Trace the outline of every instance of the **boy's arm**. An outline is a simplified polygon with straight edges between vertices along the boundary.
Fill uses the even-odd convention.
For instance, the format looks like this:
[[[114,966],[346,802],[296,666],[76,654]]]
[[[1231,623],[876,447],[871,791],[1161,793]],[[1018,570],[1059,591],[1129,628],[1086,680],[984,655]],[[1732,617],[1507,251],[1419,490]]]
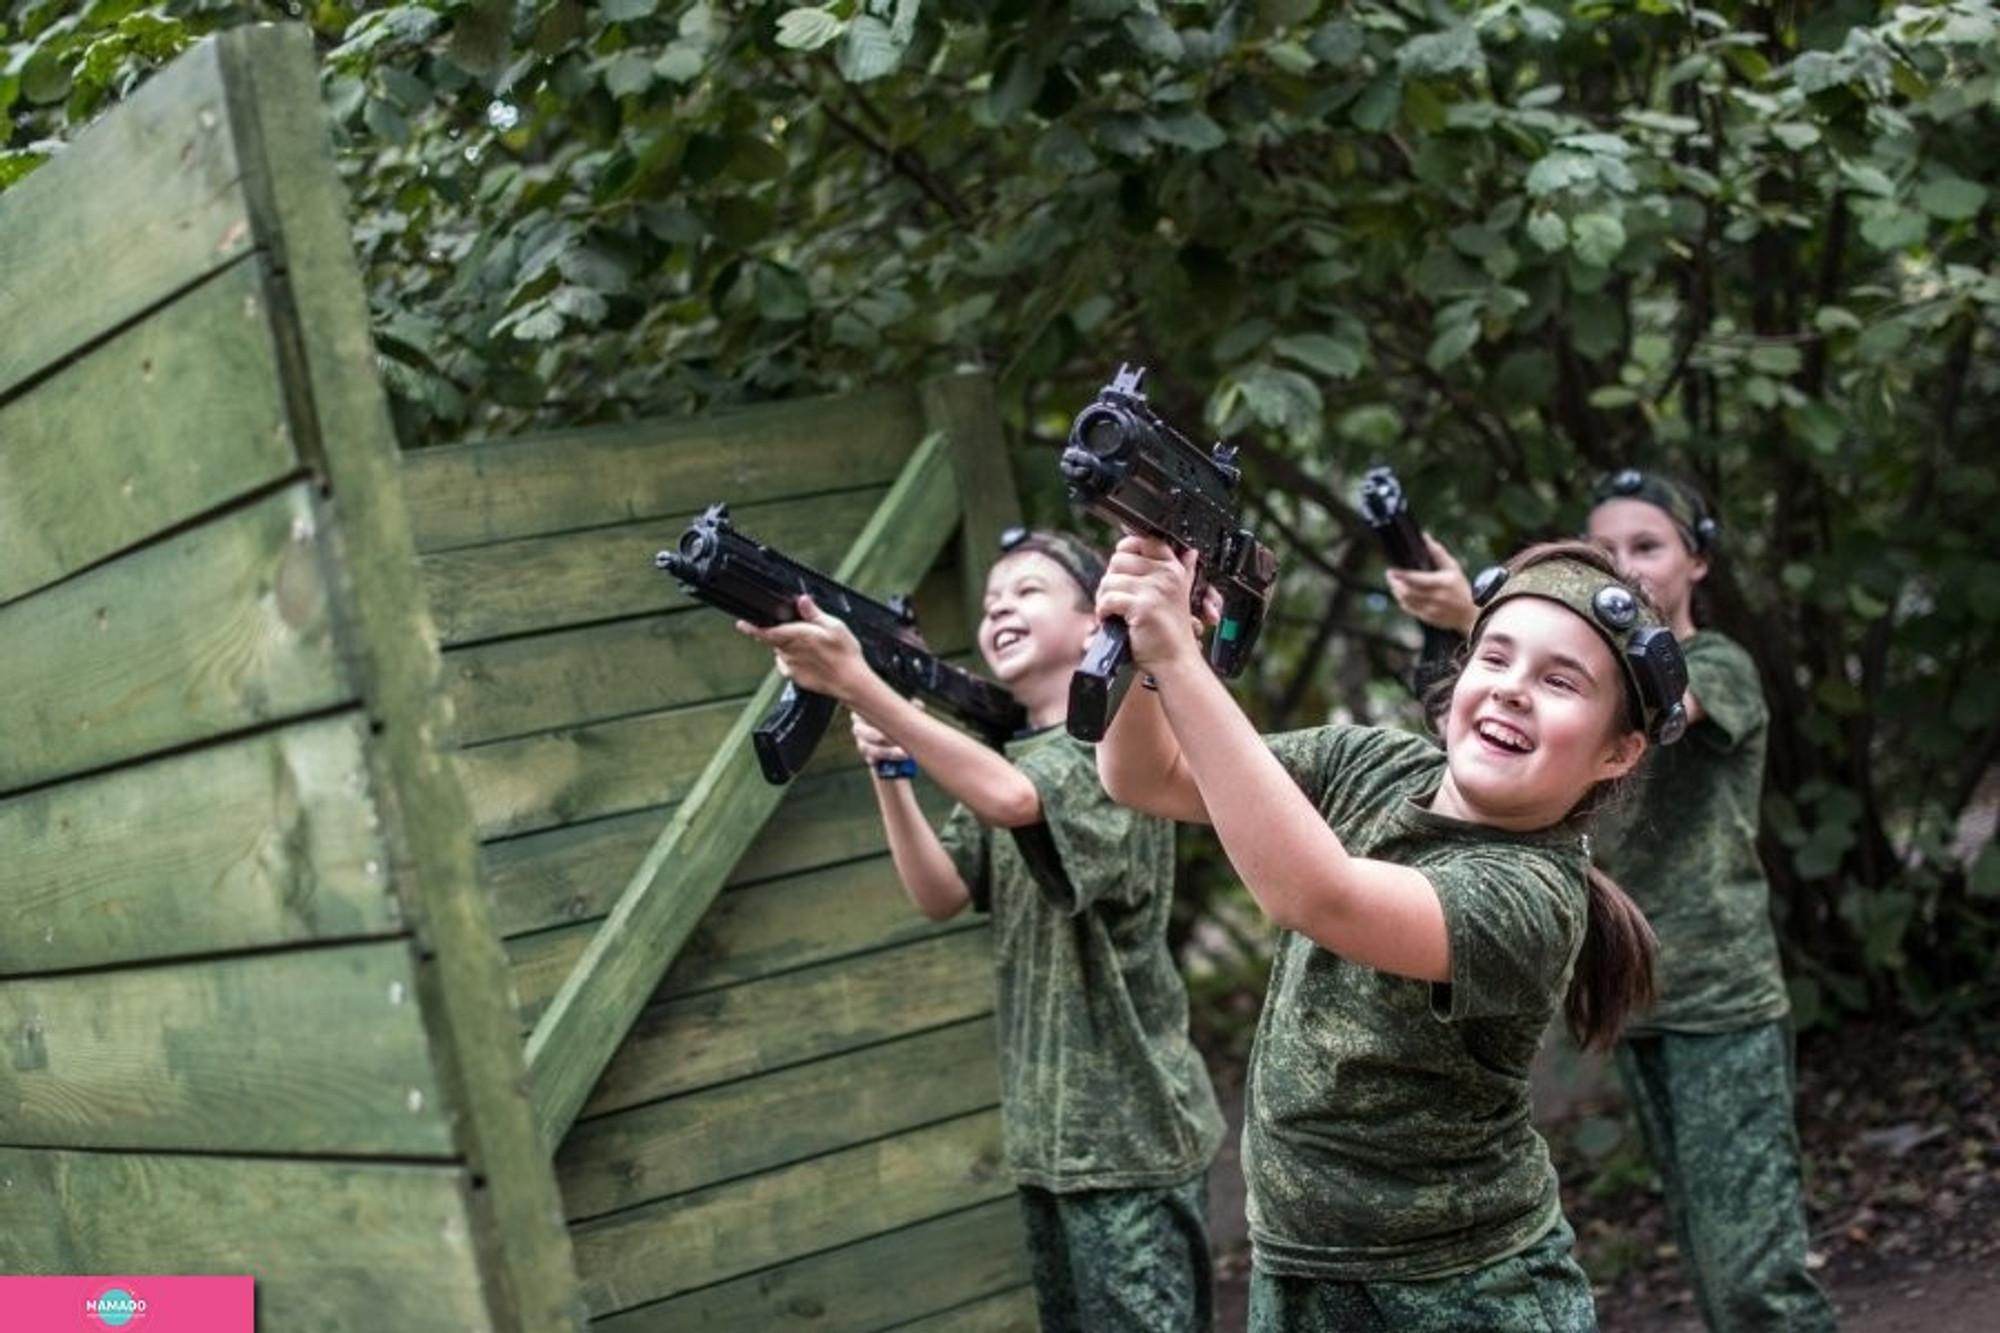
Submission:
[[[944,790],[986,824],[1013,829],[1041,819],[1040,799],[1032,783],[1005,757],[977,739],[928,714],[922,707],[901,695],[869,667],[853,634],[842,622],[801,597],[799,621],[763,628],[739,621],[738,629],[775,650],[781,670],[800,688],[833,697],[870,722],[920,766]]]
[[[853,721],[856,741],[873,774],[873,787],[898,876],[913,904],[925,917],[938,922],[955,916],[970,903],[971,893],[918,803],[911,781],[882,777],[875,764],[878,759],[901,757],[899,748],[858,715]]]

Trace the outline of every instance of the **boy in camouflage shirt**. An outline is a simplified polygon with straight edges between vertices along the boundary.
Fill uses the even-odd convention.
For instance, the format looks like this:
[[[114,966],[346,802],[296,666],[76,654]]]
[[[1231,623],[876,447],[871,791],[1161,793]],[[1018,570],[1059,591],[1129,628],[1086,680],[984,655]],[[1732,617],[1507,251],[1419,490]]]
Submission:
[[[990,572],[978,642],[989,669],[1027,708],[1031,728],[999,755],[900,697],[868,669],[846,627],[804,602],[798,623],[749,633],[776,649],[781,667],[799,686],[840,699],[854,712],[857,743],[877,774],[875,789],[899,875],[918,909],[941,921],[970,906],[993,917],[1002,1115],[1008,1163],[1020,1194],[1044,1333],[1203,1333],[1213,1325],[1206,1176],[1223,1124],[1205,1066],[1187,1036],[1188,998],[1166,939],[1174,871],[1173,826],[1112,804],[1098,783],[1092,751],[1064,730],[1069,682],[1097,622],[1090,606],[1103,561],[1082,543],[1056,533],[1015,534]],[[939,835],[933,832],[907,782],[882,776],[876,762],[911,757],[958,801]]]

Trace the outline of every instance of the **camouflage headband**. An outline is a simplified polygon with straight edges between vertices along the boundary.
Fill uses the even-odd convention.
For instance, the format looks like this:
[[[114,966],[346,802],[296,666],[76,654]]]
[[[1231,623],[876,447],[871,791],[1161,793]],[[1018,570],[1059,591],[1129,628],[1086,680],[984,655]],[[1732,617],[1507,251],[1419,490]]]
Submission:
[[[1058,564],[1083,590],[1086,600],[1094,601],[1105,567],[1104,559],[1084,542],[1066,534],[1014,526],[1005,530],[999,539],[1003,556],[1038,552]]]
[[[1718,525],[1705,503],[1693,489],[1665,476],[1635,468],[1626,468],[1605,475],[1598,483],[1593,500],[1593,508],[1611,499],[1628,498],[1649,503],[1665,512],[1682,530],[1691,549],[1698,555],[1709,550],[1718,534]]]
[[[1520,596],[1535,596],[1565,606],[1589,624],[1610,648],[1638,705],[1639,723],[1649,738],[1660,744],[1671,744],[1686,728],[1683,698],[1688,684],[1685,662],[1679,643],[1630,588],[1612,576],[1576,559],[1560,556],[1513,570],[1499,565],[1483,571],[1473,583],[1474,599],[1480,610],[1471,635],[1475,642],[1495,609],[1504,601]]]

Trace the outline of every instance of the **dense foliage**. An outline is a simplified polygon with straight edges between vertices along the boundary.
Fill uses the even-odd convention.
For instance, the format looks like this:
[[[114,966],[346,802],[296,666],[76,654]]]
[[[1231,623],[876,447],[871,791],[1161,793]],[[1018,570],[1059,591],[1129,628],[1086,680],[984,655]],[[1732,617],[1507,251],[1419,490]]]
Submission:
[[[2000,13],[1988,2],[1697,5],[1656,0],[1173,3],[1169,0],[841,0],[822,5],[634,0],[435,0],[399,5],[13,0],[0,41],[0,186],[21,175],[200,32],[250,19],[295,16],[314,26],[387,375],[408,445],[845,388],[977,365],[997,376],[1031,506],[1060,518],[1061,489],[1047,448],[1119,362],[1148,364],[1156,404],[1188,433],[1241,446],[1253,512],[1287,562],[1281,610],[1244,699],[1265,724],[1409,711],[1399,686],[1411,633],[1381,596],[1352,485],[1369,463],[1395,463],[1420,517],[1471,565],[1576,525],[1591,478],[1630,461],[1696,476],[1720,502],[1727,556],[1711,585],[1710,618],[1756,653],[1775,709],[1766,845],[1804,1016],[1895,1002],[1921,1014],[1972,1004],[2000,939],[2000,860],[1991,851],[2000,733],[2000,506],[1988,461],[2000,429],[2000,286],[1993,241],[2000,170]]]

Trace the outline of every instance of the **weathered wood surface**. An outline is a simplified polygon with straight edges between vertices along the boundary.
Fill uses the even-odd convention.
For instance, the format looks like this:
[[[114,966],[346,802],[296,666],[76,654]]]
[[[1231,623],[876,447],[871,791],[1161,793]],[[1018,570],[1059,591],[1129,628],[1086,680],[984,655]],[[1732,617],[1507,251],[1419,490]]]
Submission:
[[[1026,1261],[1018,1243],[1018,1205],[1010,1198],[950,1213],[932,1221],[796,1260],[783,1268],[732,1279],[592,1321],[593,1333],[642,1333],[686,1329],[757,1330],[761,1333],[862,1333],[869,1330],[923,1328],[929,1333],[1037,1333],[1039,1324],[1026,1280]],[[908,1321],[911,1308],[935,1310],[933,1317]]]
[[[457,1146],[476,1186],[470,1193],[488,1303],[498,1323],[539,1329],[574,1326],[580,1312],[567,1238],[559,1223],[559,1203],[526,1093],[504,958],[478,882],[477,848],[464,795],[444,747],[448,727],[434,632],[427,624],[394,433],[379,379],[367,304],[354,261],[347,203],[332,165],[309,33],[294,27],[275,31],[271,42],[225,47],[267,147],[247,165],[243,187],[273,272],[285,279],[277,304],[289,335],[279,345],[297,359],[293,401],[300,451],[330,485],[337,522],[330,533],[350,657],[375,729],[371,755],[396,826],[400,891],[425,953],[415,981],[445,1099],[463,1112]]]
[[[748,743],[749,733],[776,697],[780,679],[774,670],[713,751],[714,758],[679,805],[572,973],[535,1026],[527,1047],[538,1115],[547,1143],[559,1142],[633,1019],[782,794],[762,779]],[[855,587],[913,587],[936,559],[955,522],[958,498],[953,492],[947,444],[934,435],[921,444],[832,576]]]
[[[452,1154],[452,1111],[439,1088],[417,1002],[413,960],[401,941],[342,948],[243,955],[199,963],[0,981],[0,1030],[9,1034],[10,1060],[0,1063],[0,1104],[8,1107],[6,1139],[16,1145],[343,1156],[434,1157]]]
[[[591,1116],[728,1080],[755,1075],[992,1012],[991,946],[983,929],[959,928],[892,949],[790,972],[752,984],[702,991],[652,1006],[643,1011],[581,1112]]]
[[[103,1272],[252,1274],[256,1280],[261,1326],[326,1333],[374,1329],[485,1329],[494,1327],[481,1274],[486,1270],[466,1173],[459,1167],[402,1163],[287,1160],[249,1157],[37,1150],[8,1146],[0,1151],[0,1272],[28,1275]]]
[[[261,267],[238,263],[144,322],[128,328],[37,385],[30,400],[0,397],[0,604],[43,587],[184,522],[270,486],[299,468],[285,411]],[[42,311],[33,318],[0,318],[0,346],[42,328]],[[0,308],[14,309],[5,299],[14,273],[0,278]],[[155,439],[176,442],[172,449],[146,448]]]
[[[425,450],[405,457],[404,484],[417,542],[428,553],[665,518],[745,495],[776,499],[888,486],[927,427],[918,400],[905,390],[871,390],[847,396],[760,405],[681,422],[649,421]]]
[[[916,1224],[966,1202],[1006,1197],[1014,1191],[1002,1168],[998,1113],[986,1112],[946,1121],[891,1138],[857,1144],[780,1169],[651,1205],[629,1209],[573,1227],[579,1272],[588,1306],[595,1316],[753,1272],[783,1259]]]
[[[307,487],[295,486],[28,598],[0,607],[0,641],[35,647],[0,655],[0,790],[18,788],[353,701],[357,688],[336,648],[319,508]]]
[[[345,714],[113,771],[98,778],[43,788],[0,803],[0,903],[9,904],[19,928],[0,931],[0,977],[324,940],[388,935],[405,929],[400,906],[389,885],[389,856],[366,762],[367,729],[359,718]]]
[[[578,1123],[556,1158],[567,1215],[581,1221],[819,1155],[848,1144],[881,1138],[936,1121],[990,1109],[997,1101],[997,1082],[976,1077],[939,1077],[939,1071],[983,1068],[993,1060],[993,1023],[985,1016],[919,1032],[833,1058],[792,1065],[763,1076],[726,1082]]]
[[[207,42],[184,55],[171,73],[151,80],[118,113],[101,118],[58,159],[7,191],[5,226],[0,226],[0,296],[11,310],[33,312],[33,317],[0,320],[0,397],[5,395],[249,252],[255,242],[246,194],[238,185],[247,167],[239,148],[240,125],[226,107],[223,45]],[[251,138],[252,155],[263,144]],[[316,115],[317,96],[307,95]]]
[[[1025,1281],[1011,1201],[989,1212],[1005,1181],[945,1174],[901,1201],[838,1200],[886,1188],[864,1175],[819,1178],[810,1164],[868,1145],[921,1141],[941,1123],[993,1115],[990,957],[983,922],[926,923],[909,905],[884,854],[879,815],[841,719],[799,780],[774,790],[756,774],[746,735],[776,692],[768,655],[653,569],[653,560],[709,502],[726,501],[739,530],[880,597],[915,589],[921,623],[934,650],[968,653],[984,569],[1015,510],[986,386],[970,379],[909,391],[764,407],[671,426],[647,422],[424,452],[403,462],[425,587],[442,641],[459,771],[471,805],[494,922],[507,945],[544,1116],[579,1246],[587,1233],[601,1262],[672,1273],[672,1290],[616,1284],[592,1300],[593,1316],[612,1327],[772,1327],[770,1292],[798,1290],[817,1327],[868,1328],[989,1301],[1020,1321]],[[985,1234],[983,1260],[888,1291],[846,1269],[888,1243],[964,1258],[948,1238]],[[732,1231],[730,1198],[785,1200],[802,1193],[853,1235],[813,1225],[762,1240]],[[682,1233],[710,1238],[720,1223],[724,1240],[685,1254]],[[868,1209],[915,1206],[893,1224]],[[954,531],[958,565],[936,566]],[[926,784],[927,807],[940,816],[946,802]],[[738,1268],[706,1272],[709,1253]],[[905,468],[922,431],[937,431]]]
[[[558,1196],[530,1116],[505,957],[486,911],[469,808],[444,745],[445,703],[343,198],[332,165],[309,32],[298,26],[241,28],[199,45],[0,202],[0,302],[35,314],[0,325],[0,735],[0,831],[27,841],[0,872],[0,902],[19,926],[0,949],[0,1007],[12,1050],[0,1099],[9,1109],[0,1266],[11,1271],[252,1271],[291,1327],[367,1328],[392,1310],[430,1328],[578,1328],[583,1314]]]

